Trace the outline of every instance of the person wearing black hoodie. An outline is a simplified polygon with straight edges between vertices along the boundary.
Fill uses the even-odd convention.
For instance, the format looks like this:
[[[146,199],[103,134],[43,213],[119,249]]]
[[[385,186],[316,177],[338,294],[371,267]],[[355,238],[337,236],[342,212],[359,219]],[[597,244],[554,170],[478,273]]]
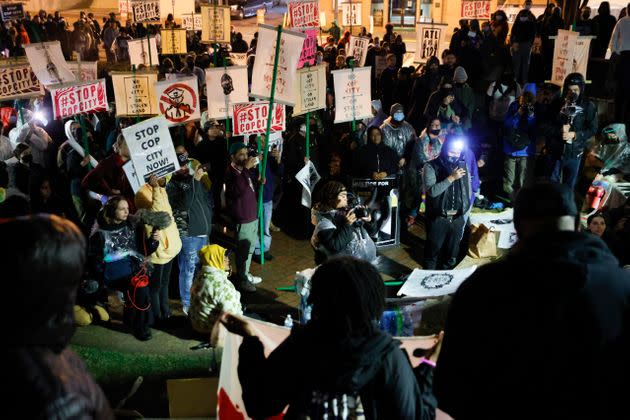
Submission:
[[[517,196],[513,219],[519,240],[504,259],[481,267],[459,287],[450,305],[446,323],[444,338],[435,373],[434,390],[440,409],[456,419],[534,419],[617,419],[628,418],[627,394],[630,384],[630,272],[623,270],[604,242],[590,233],[576,231],[578,212],[572,191],[564,184],[541,183],[522,189]]]
[[[527,82],[531,49],[537,31],[536,24],[536,18],[530,10],[532,5],[532,0],[526,0],[523,9],[518,13],[513,24],[510,38],[513,67],[516,79],[519,83],[524,84]]]
[[[355,163],[354,173],[356,176],[378,180],[382,179],[397,172],[398,157],[395,151],[383,143],[381,130],[377,127],[369,127],[367,135],[368,139],[368,143],[359,149],[357,159]]]
[[[424,67],[422,75],[414,81],[410,97],[410,109],[407,115],[406,119],[417,131],[421,131],[426,124],[426,120],[423,114],[430,96],[438,87],[442,77],[439,70],[439,61],[437,57],[431,56]]]
[[[370,263],[350,257],[341,257],[330,260],[319,267],[311,279],[311,290],[308,301],[312,306],[312,319],[306,325],[294,328],[290,336],[266,358],[260,339],[254,335],[248,323],[232,315],[224,314],[221,320],[229,331],[244,337],[239,353],[238,375],[243,389],[243,399],[248,415],[254,418],[266,418],[280,413],[289,404],[285,418],[333,418],[333,412],[346,413],[351,418],[360,410],[352,403],[359,397],[366,419],[426,419],[435,417],[434,407],[428,399],[423,398],[407,357],[393,338],[379,329],[375,320],[380,319],[384,306],[385,290],[379,273]]]
[[[610,14],[610,3],[607,1],[603,1],[598,8],[598,14],[592,20],[592,25],[593,35],[596,35],[596,39],[592,40],[592,46],[591,53],[593,58],[604,58],[615,26],[617,21],[615,17]]]

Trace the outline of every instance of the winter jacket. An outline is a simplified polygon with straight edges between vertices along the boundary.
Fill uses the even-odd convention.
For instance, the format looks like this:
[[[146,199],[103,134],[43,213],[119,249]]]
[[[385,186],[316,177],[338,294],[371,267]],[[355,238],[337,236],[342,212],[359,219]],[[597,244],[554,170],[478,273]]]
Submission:
[[[241,170],[235,168],[233,164],[229,164],[225,179],[226,190],[225,195],[232,218],[233,223],[238,224],[244,224],[257,220],[258,216],[257,209],[257,196],[254,184],[256,175],[254,170],[244,168]]]
[[[248,414],[254,418],[263,418],[278,414],[289,404],[285,419],[303,418],[312,406],[312,392],[352,395],[359,393],[366,419],[420,419],[427,418],[421,399],[420,390],[407,357],[390,336],[374,327],[373,331],[361,337],[334,337],[327,328],[322,327],[313,320],[303,327],[293,329],[290,336],[283,342],[266,358],[263,352],[263,347],[258,337],[245,337],[240,348],[238,372],[243,389],[243,398]]]
[[[558,115],[555,126],[555,133],[551,139],[550,146],[552,155],[557,159],[561,158],[570,159],[578,158],[583,152],[587,141],[597,133],[598,125],[597,109],[594,103],[580,95],[576,104],[577,113],[573,119],[569,131],[574,131],[576,135],[571,144],[565,143],[562,139],[562,129],[563,125],[568,123],[567,118],[561,111],[563,107],[561,102],[556,103],[556,109],[559,109],[556,115]]]
[[[174,218],[181,237],[192,237],[206,235],[210,235],[212,231],[213,208],[210,200],[211,194],[201,181],[195,180],[193,176],[189,175],[181,177],[174,175],[166,187],[169,202],[173,211]]]
[[[523,9],[516,15],[510,36],[510,43],[532,43],[536,35],[537,28],[536,25],[536,19],[531,11]],[[520,18],[528,18],[524,22]]]
[[[374,172],[386,172],[388,175],[397,173],[398,163],[398,157],[395,151],[391,148],[387,146],[382,142],[377,145],[370,142],[358,149],[354,167],[354,172],[357,176],[362,177],[371,178]]]
[[[415,131],[412,125],[405,121],[400,122],[396,128],[393,124],[390,118],[383,123],[380,128],[382,132],[382,142],[394,150],[399,159],[403,158],[405,149],[408,142],[413,141],[416,137]]]
[[[409,167],[415,171],[422,171],[424,164],[438,157],[441,150],[443,141],[439,137],[431,138],[427,133],[426,128],[414,142],[410,143],[408,159],[409,161]]]
[[[211,333],[213,327],[223,312],[225,312],[237,315],[242,315],[242,306],[240,302],[240,294],[228,278],[225,270],[205,265],[203,265],[197,274],[191,289],[190,306],[188,315],[191,320],[192,326],[195,331],[205,334]]]
[[[462,113],[458,114],[462,120],[461,123],[463,129],[467,130],[471,128],[473,114],[475,110],[475,96],[471,87],[466,83],[460,84],[455,82],[453,89],[456,101],[462,105]]]
[[[510,106],[504,120],[504,128],[507,130],[503,140],[503,151],[507,156],[518,157],[531,157],[535,155],[536,125],[536,118],[534,113],[523,118],[519,113],[519,103],[515,100]],[[516,149],[508,140],[509,132],[516,129],[521,130],[527,134],[530,140],[529,145],[521,149]]]
[[[168,227],[160,231],[160,238],[157,250],[148,257],[152,263],[162,265],[167,263],[177,256],[182,248],[182,244],[179,231],[176,223],[171,223]],[[168,213],[173,219],[173,212],[168,197],[166,189],[162,187],[153,188],[149,184],[145,184],[140,188],[135,197],[135,202],[138,209],[148,209],[156,212],[161,211]],[[146,226],[146,232],[147,236],[151,235],[153,228],[150,226]]]
[[[88,173],[82,180],[82,188],[90,190],[96,193],[110,197],[115,195],[113,190],[119,190],[122,196],[126,198],[130,208],[130,213],[135,213],[135,202],[134,197],[135,195],[131,186],[122,167],[126,163],[119,154],[113,154],[99,162],[97,166]]]
[[[315,251],[315,262],[319,265],[328,258],[333,256],[348,255],[371,262],[376,259],[376,247],[370,235],[375,233],[376,226],[372,224],[360,222],[356,222],[352,225],[348,225],[345,220],[345,212],[336,210],[325,212],[316,212],[317,224],[311,238],[311,244]]]
[[[443,217],[447,215],[447,211],[452,209],[457,210],[459,216],[467,214],[471,207],[471,198],[472,194],[470,165],[466,161],[466,175],[452,183],[446,178],[452,173],[452,169],[446,167],[443,161],[444,152],[440,157],[429,162],[424,165],[423,173],[423,177],[424,190],[426,194],[426,211],[428,216],[433,217]],[[453,208],[453,201],[446,200],[450,194],[454,194],[455,208]]]
[[[630,386],[630,345],[630,273],[619,268],[618,262],[603,241],[591,234],[580,232],[547,232],[517,243],[505,259],[481,267],[459,287],[449,308],[443,344],[435,372],[434,389],[440,408],[456,419],[534,419],[620,419],[628,417],[626,392]],[[537,343],[544,347],[543,351],[536,351]],[[492,401],[492,410],[485,402]]]

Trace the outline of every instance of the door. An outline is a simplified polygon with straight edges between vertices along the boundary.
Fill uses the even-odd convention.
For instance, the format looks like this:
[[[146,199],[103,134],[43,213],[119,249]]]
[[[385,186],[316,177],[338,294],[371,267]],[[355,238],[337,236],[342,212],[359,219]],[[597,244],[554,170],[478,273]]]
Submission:
[[[416,14],[417,0],[390,0],[389,17],[389,22],[395,26],[408,26],[415,27]]]

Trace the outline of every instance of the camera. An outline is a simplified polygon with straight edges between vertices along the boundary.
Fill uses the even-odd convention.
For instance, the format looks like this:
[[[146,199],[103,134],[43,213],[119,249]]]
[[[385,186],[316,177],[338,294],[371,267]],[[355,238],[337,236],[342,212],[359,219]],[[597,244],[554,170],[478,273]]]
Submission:
[[[353,209],[355,215],[358,219],[363,218],[368,216],[368,211],[366,208],[362,207],[356,207]]]

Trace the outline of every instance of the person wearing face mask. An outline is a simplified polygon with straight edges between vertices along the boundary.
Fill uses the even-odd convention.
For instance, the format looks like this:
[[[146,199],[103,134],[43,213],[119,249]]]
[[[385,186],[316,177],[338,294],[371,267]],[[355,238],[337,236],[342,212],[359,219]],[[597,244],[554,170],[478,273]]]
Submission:
[[[475,109],[475,95],[472,88],[467,83],[469,79],[466,70],[461,66],[456,68],[453,80],[453,92],[456,100],[462,107],[461,120],[461,128],[466,131],[470,129],[472,125],[472,120]]]
[[[443,80],[452,80],[455,68],[457,67],[457,57],[453,51],[449,49],[445,49],[442,54],[442,60],[443,64],[439,68],[439,73]]]
[[[491,23],[491,28],[493,32],[496,37],[498,42],[501,46],[505,45],[506,41],[509,31],[509,25],[507,16],[503,10],[497,10],[494,14]]]
[[[516,79],[519,83],[524,84],[527,82],[531,49],[536,33],[536,19],[531,11],[532,1],[526,0],[523,9],[517,15],[514,22],[510,38],[513,68]]]
[[[388,54],[386,57],[387,66],[380,75],[379,84],[381,92],[381,102],[384,110],[388,110],[394,102],[394,98],[395,88],[398,76],[398,70],[396,58],[395,54]]]
[[[205,84],[205,74],[202,69],[195,65],[196,59],[196,55],[193,53],[191,53],[186,56],[186,62],[185,66],[181,69],[180,73],[189,76],[196,76],[198,81],[199,92],[203,92]]]
[[[453,51],[458,58],[461,56],[461,50],[468,36],[470,28],[468,19],[460,19],[459,23],[460,27],[456,29],[451,39],[449,47],[450,50]]]
[[[452,86],[445,82],[441,87],[432,94],[428,102],[424,112],[424,115],[427,120],[432,120],[436,118],[440,120],[443,129],[450,130],[459,126],[462,122],[461,115],[463,115],[462,107],[459,102],[455,100],[455,95]]]
[[[418,132],[425,126],[426,121],[423,114],[430,96],[438,88],[441,78],[439,71],[439,61],[437,57],[433,56],[428,59],[420,77],[416,78],[413,84],[410,97],[411,103],[411,108],[406,118]]]
[[[391,105],[390,112],[390,117],[382,124],[380,128],[382,132],[383,142],[385,145],[390,147],[395,151],[398,158],[398,167],[402,168],[405,164],[404,152],[407,144],[416,138],[415,130],[413,128],[405,119],[404,109],[402,105],[398,103]]]
[[[492,29],[490,22],[484,22],[482,25],[483,42],[479,50],[481,54],[481,71],[480,80],[485,81],[484,86],[487,86],[491,82],[497,80],[501,73],[505,64],[504,56],[502,53],[502,47]]]
[[[449,270],[455,267],[460,243],[463,237],[467,219],[471,206],[471,180],[469,176],[470,171],[463,157],[464,147],[463,140],[448,138],[442,147],[439,157],[425,164],[423,170],[423,182],[426,198],[427,236],[423,266],[424,270]]]
[[[397,173],[397,156],[393,149],[385,145],[382,141],[382,135],[379,127],[372,127],[368,129],[368,143],[358,149],[358,155],[355,162],[354,175],[359,177],[370,178],[374,180],[380,180]]]

